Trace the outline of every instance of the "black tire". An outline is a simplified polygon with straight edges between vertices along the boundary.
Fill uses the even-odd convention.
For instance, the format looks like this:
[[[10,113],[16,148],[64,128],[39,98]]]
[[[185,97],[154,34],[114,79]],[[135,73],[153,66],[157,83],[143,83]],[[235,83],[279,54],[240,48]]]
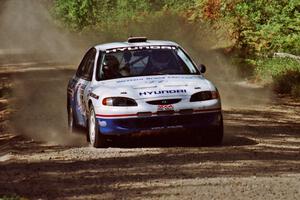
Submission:
[[[200,132],[198,131],[192,130],[191,129],[189,133],[192,133],[194,141],[195,142],[199,145],[204,146],[218,146],[222,145],[223,138],[224,132],[223,123],[223,119],[221,116],[220,124],[216,126],[212,127],[209,128]]]
[[[79,126],[76,119],[75,114],[73,111],[72,107],[70,106],[68,106],[68,131],[71,133],[77,133],[79,130]]]
[[[107,138],[103,135],[100,133],[98,125],[97,125],[95,113],[93,106],[91,104],[90,109],[90,113],[88,122],[88,136],[91,146],[95,147],[96,148],[102,148],[107,147]]]
[[[87,127],[85,131],[86,139],[87,142],[90,143],[89,130],[89,122],[87,119]]]
[[[222,145],[223,137],[224,133],[223,122],[223,118],[221,118],[221,120],[220,125],[219,125],[215,127],[210,128],[207,132],[202,135],[201,140],[202,140],[201,143],[203,146],[218,146]]]

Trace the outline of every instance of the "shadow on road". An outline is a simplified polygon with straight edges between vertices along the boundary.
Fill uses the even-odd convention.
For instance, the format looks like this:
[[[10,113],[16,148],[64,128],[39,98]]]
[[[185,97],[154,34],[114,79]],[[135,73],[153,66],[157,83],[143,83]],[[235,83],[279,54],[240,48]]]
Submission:
[[[31,199],[42,198],[49,199],[73,197],[100,196],[104,199],[126,198],[130,199],[137,195],[154,198],[156,194],[151,193],[158,188],[170,188],[175,186],[169,183],[173,180],[200,179],[218,177],[278,176],[283,174],[300,173],[300,156],[299,152],[300,140],[299,105],[294,103],[274,104],[270,108],[256,109],[249,108],[224,110],[225,133],[224,144],[220,147],[201,147],[183,134],[166,135],[137,138],[119,138],[111,145],[117,148],[96,149],[79,144],[69,145],[48,145],[30,140],[31,135],[25,133],[26,137],[21,136],[9,137],[1,132],[0,143],[1,151],[11,152],[25,157],[23,159],[0,162],[0,196],[17,194]],[[22,115],[20,120],[25,120],[25,125],[36,127],[32,129],[23,129],[27,131],[38,131],[45,126],[49,130],[54,126],[54,135],[44,136],[53,132],[39,132],[45,138],[51,139],[57,137],[68,139],[67,133],[61,131],[65,125],[65,92],[66,80],[70,75],[70,71],[53,71],[49,72],[19,74],[13,78],[22,82],[22,90],[17,92],[22,103],[17,105]],[[32,161],[25,159],[36,154],[41,155],[43,159]],[[52,158],[50,153],[58,153],[59,156]],[[84,135],[79,140],[84,141]]]
[[[173,187],[167,184],[164,186],[165,182],[173,180],[195,179],[232,176],[244,177],[245,176],[265,176],[273,174],[296,173],[300,173],[299,156],[299,150],[271,149],[266,148],[260,149],[251,149],[246,146],[234,147],[226,147],[214,148],[185,148],[181,147],[171,148],[161,148],[155,153],[145,153],[141,155],[127,155],[125,151],[115,156],[104,158],[84,160],[52,160],[36,162],[16,162],[0,163],[0,195],[9,194],[16,194],[30,198],[57,198],[72,197],[90,195],[100,195],[106,198],[119,198],[123,197],[130,198],[138,194],[144,197],[153,197],[151,191],[155,190],[157,186],[153,186],[141,187],[141,183],[148,185],[152,183],[160,183],[160,188],[165,187]],[[92,150],[88,148],[84,153],[88,154],[92,152],[100,154],[104,153],[102,149]]]

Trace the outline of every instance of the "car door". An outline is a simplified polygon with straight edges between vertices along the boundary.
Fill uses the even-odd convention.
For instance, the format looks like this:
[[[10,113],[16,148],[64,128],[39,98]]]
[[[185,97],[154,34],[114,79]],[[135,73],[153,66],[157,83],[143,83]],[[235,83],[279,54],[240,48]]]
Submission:
[[[76,74],[74,88],[74,98],[73,96],[74,107],[73,109],[75,113],[76,119],[78,124],[84,127],[86,127],[87,117],[87,110],[86,106],[87,96],[89,93],[89,89],[91,84],[96,53],[96,49],[92,48],[87,52],[79,66],[77,71]]]

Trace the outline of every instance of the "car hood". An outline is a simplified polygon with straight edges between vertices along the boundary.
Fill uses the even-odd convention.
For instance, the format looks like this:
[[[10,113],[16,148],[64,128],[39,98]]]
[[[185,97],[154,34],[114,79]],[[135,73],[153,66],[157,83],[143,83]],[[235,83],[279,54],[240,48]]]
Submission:
[[[93,92],[100,96],[108,97],[111,96],[124,96],[133,98],[138,99],[148,98],[155,99],[165,97],[176,97],[189,96],[195,93],[200,91],[215,90],[215,88],[211,82],[206,79],[201,75],[161,75],[156,76],[132,77],[102,81],[98,82],[95,86]]]

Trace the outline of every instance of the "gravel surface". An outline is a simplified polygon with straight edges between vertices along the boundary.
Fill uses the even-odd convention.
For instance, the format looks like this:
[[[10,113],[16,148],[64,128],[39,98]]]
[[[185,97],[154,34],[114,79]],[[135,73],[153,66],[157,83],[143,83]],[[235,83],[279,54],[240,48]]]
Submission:
[[[300,102],[287,98],[275,98],[266,105],[249,105],[242,107],[225,107],[224,112],[225,133],[224,144],[220,147],[201,147],[192,140],[184,137],[184,133],[171,133],[164,135],[158,135],[128,138],[119,138],[113,141],[110,148],[104,149],[97,149],[87,146],[84,135],[68,135],[65,130],[65,98],[65,87],[57,87],[68,79],[71,72],[63,70],[57,72],[51,69],[51,72],[32,72],[21,73],[17,75],[2,75],[1,79],[2,83],[13,81],[15,89],[22,85],[22,90],[30,90],[28,95],[16,90],[13,97],[1,96],[0,107],[0,198],[14,196],[32,199],[294,199],[300,199]],[[25,122],[27,129],[19,123],[20,127],[15,126],[15,122]],[[62,81],[52,85],[53,79]],[[11,109],[10,105],[18,105]],[[17,116],[18,120],[11,116]],[[54,122],[56,126],[52,127]]]

